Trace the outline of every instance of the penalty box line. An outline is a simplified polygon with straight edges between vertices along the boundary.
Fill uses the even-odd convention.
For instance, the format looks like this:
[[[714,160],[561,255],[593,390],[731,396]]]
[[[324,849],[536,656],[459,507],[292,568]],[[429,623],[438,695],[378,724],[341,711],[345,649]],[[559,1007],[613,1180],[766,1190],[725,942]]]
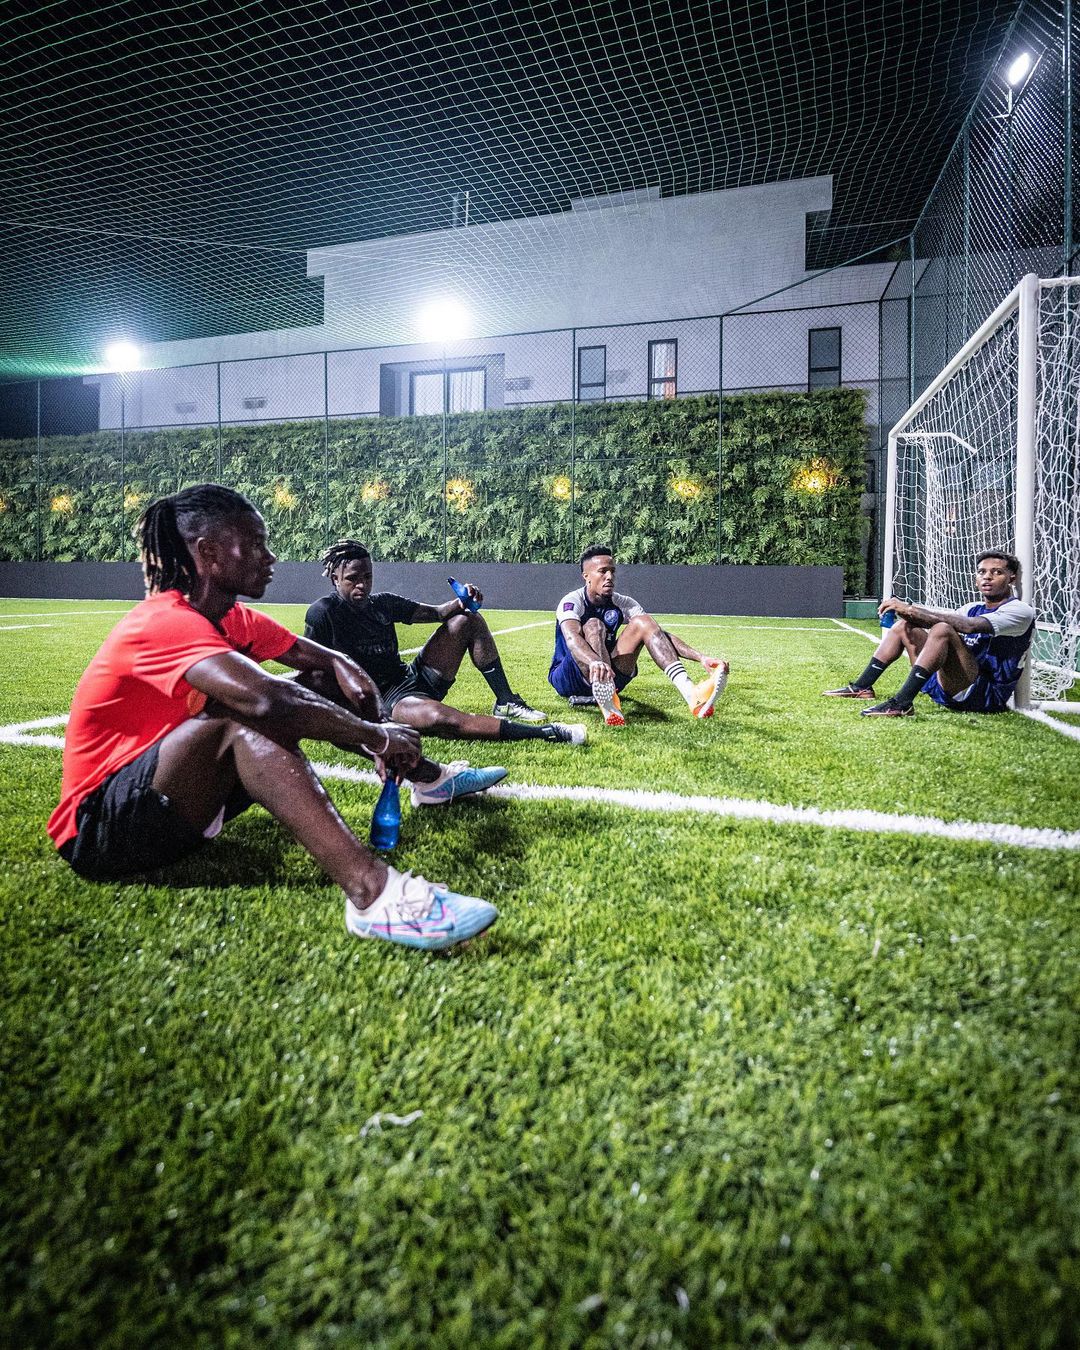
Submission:
[[[1080,851],[1080,832],[967,820],[948,821],[935,817],[895,814],[865,809],[832,810],[749,799],[727,798],[637,790],[519,784],[499,784],[484,794],[513,801],[560,801],[660,814],[691,813],[726,819],[845,830],[869,834],[898,834],[937,838],[954,842],[983,843],[1042,851]],[[0,744],[47,748],[62,748],[63,738],[49,732],[66,724],[67,716],[57,716],[0,727]],[[373,771],[313,761],[312,766],[320,778],[375,785],[380,781]]]

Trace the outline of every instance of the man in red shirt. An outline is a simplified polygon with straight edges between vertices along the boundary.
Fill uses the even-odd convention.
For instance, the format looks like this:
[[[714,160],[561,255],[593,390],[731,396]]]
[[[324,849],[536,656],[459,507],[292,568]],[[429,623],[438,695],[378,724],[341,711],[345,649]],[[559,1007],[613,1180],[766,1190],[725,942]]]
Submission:
[[[312,855],[346,893],[346,925],[353,934],[427,948],[445,947],[481,932],[498,917],[494,906],[395,869],[370,853],[341,818],[298,745],[303,738],[327,741],[374,758],[379,773],[411,778],[420,804],[439,802],[490,787],[506,770],[439,765],[422,757],[418,732],[382,719],[376,687],[360,667],[236,601],[239,595],[260,599],[271,579],[273,562],[262,518],[248,499],[224,487],[206,483],[151,504],[137,526],[148,597],[121,620],[91,662],[76,690],[66,733],[61,800],[47,827],[62,856],[82,876],[101,881],[158,868],[192,851],[253,802],[261,803]],[[325,700],[303,681],[333,675],[348,706]],[[257,663],[273,659],[302,672],[297,679],[272,676]]]

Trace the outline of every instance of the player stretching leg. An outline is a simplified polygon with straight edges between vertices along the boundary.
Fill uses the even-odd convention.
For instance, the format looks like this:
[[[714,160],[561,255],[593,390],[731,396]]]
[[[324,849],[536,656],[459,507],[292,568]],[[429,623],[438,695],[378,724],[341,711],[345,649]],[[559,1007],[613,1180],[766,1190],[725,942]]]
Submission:
[[[703,654],[663,629],[634,598],[615,592],[616,565],[609,547],[596,545],[585,549],[580,560],[584,585],[561,599],[556,611],[555,649],[548,678],[555,690],[574,705],[597,703],[608,726],[623,726],[625,721],[618,694],[637,673],[637,659],[643,647],[683,696],[694,718],[710,717],[728,678],[728,662]],[[711,673],[694,685],[687,674],[682,659],[695,660]]]
[[[837,689],[825,691],[825,696],[870,700],[875,699],[874,684],[885,669],[905,653],[910,661],[911,672],[896,694],[862,712],[862,716],[914,716],[914,699],[921,691],[949,710],[988,713],[1005,711],[1021,675],[1034,630],[1034,610],[1014,594],[1021,566],[1015,556],[1001,551],[985,551],[976,558],[976,586],[982,598],[955,611],[934,611],[892,597],[882,602],[878,613],[893,612],[897,619],[879,645],[866,669],[854,681]]]
[[[308,607],[304,634],[322,645],[344,653],[369,673],[377,686],[385,707],[394,720],[436,737],[511,741],[536,740],[579,745],[586,740],[585,726],[552,722],[510,689],[494,640],[484,618],[456,597],[437,607],[389,593],[373,593],[373,565],[369,550],[359,541],[344,539],[331,546],[320,560],[334,590]],[[444,702],[466,653],[495,695],[494,715],[468,714]],[[396,624],[433,623],[440,625],[408,667],[399,656]],[[467,594],[479,604],[483,597],[474,585],[466,585]],[[327,697],[337,696],[331,687],[321,688]],[[424,790],[414,788],[414,800]]]

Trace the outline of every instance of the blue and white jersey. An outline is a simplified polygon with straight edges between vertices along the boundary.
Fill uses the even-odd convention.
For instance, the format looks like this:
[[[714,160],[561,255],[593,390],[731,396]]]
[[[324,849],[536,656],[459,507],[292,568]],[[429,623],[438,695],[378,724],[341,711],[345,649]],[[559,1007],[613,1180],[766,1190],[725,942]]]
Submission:
[[[610,652],[615,646],[619,628],[631,619],[646,612],[634,598],[614,592],[610,599],[600,604],[593,604],[587,596],[586,587],[582,587],[565,595],[559,603],[556,610],[555,648],[552,663],[553,669],[564,660],[573,660],[565,641],[561,626],[562,622],[569,619],[577,619],[583,626],[589,619],[598,618],[603,625],[606,651]]]
[[[955,611],[959,615],[972,618],[985,617],[993,630],[989,633],[968,633],[960,635],[965,645],[975,653],[982,675],[1011,694],[1023,669],[1035,627],[1035,613],[1031,606],[1014,596],[991,609],[982,602],[971,603]]]

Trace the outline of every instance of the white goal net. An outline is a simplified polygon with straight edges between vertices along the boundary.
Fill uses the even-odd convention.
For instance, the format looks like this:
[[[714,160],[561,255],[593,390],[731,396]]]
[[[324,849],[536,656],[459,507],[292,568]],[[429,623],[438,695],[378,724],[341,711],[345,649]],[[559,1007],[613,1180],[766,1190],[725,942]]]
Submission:
[[[1080,278],[1039,279],[1029,275],[1012,292],[890,432],[884,592],[938,608],[956,608],[975,598],[975,556],[984,549],[999,548],[1018,555],[1023,566],[1022,594],[1036,610],[1037,626],[1029,663],[1030,699],[1051,701],[1069,689],[1077,675],[1077,650],[1080,633]],[[1025,681],[1016,701],[1029,701]]]

